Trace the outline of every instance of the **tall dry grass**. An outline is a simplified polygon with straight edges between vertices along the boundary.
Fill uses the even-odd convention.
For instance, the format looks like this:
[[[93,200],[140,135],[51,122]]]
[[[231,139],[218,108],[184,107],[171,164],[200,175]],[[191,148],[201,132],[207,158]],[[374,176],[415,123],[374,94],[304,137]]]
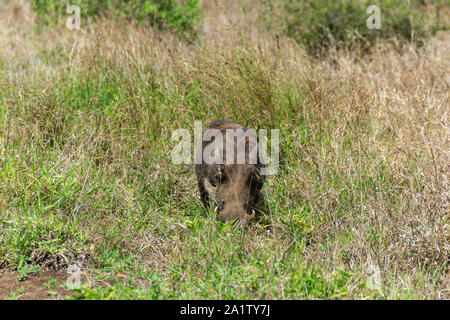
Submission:
[[[0,150],[18,158],[20,151],[30,167],[35,160],[25,149],[35,144],[36,136],[53,143],[47,145],[60,161],[61,171],[83,163],[96,163],[79,173],[78,182],[86,191],[73,204],[78,215],[98,213],[96,220],[82,224],[91,244],[99,245],[114,234],[99,234],[94,224],[114,225],[131,211],[138,211],[147,195],[131,187],[127,182],[167,186],[164,197],[178,200],[165,212],[148,214],[159,221],[146,232],[134,232],[132,227],[125,229],[130,235],[118,240],[139,262],[152,269],[162,270],[188,262],[201,248],[188,236],[163,231],[165,240],[158,236],[158,227],[170,230],[183,221],[178,212],[185,210],[183,203],[193,201],[197,197],[193,175],[179,176],[170,161],[170,135],[175,128],[191,126],[196,118],[206,122],[219,118],[230,118],[255,128],[280,128],[282,136],[282,164],[278,175],[269,178],[266,187],[267,215],[249,231],[247,253],[256,255],[267,246],[273,246],[274,254],[268,260],[287,264],[280,272],[281,283],[288,287],[297,263],[322,267],[326,274],[341,269],[356,275],[348,286],[349,296],[361,297],[357,290],[358,281],[370,276],[369,271],[374,265],[380,270],[384,297],[448,298],[449,212],[449,33],[440,33],[421,48],[405,47],[400,51],[381,43],[363,58],[351,52],[334,52],[327,60],[310,59],[303,49],[287,38],[277,36],[257,25],[249,1],[250,16],[242,14],[231,2],[217,3],[204,1],[210,15],[205,18],[203,37],[196,43],[185,43],[176,37],[121,21],[100,21],[81,31],[69,32],[62,27],[37,33],[32,29],[32,13],[24,1],[1,7],[24,17],[1,25],[1,87],[14,95],[3,94]],[[125,103],[114,107],[114,115],[99,116],[87,108],[71,112],[68,105],[55,103],[55,80],[80,79],[100,85],[116,81]],[[105,174],[117,180],[118,188],[94,193],[86,200],[89,182],[82,178]],[[290,297],[282,290],[275,294],[267,288],[258,295],[264,297]],[[3,204],[15,197],[8,191],[11,184],[3,182]],[[114,197],[118,207],[98,208],[109,197]],[[24,110],[17,111],[15,105],[19,99]],[[75,114],[78,119],[74,128],[70,119]],[[92,105],[100,97],[92,95]],[[142,180],[132,180],[141,173]],[[143,247],[151,249],[140,255]]]

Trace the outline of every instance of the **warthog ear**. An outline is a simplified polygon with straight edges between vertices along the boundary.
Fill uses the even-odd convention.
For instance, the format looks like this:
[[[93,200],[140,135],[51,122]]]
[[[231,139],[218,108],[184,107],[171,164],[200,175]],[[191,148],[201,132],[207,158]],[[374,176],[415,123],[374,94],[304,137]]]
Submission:
[[[252,168],[251,175],[251,180],[255,181],[258,189],[261,189],[263,185],[264,181],[264,175],[263,177],[260,171],[257,167],[253,166]]]
[[[260,171],[257,167],[253,166],[252,169],[251,174],[252,172],[252,177],[258,181],[262,180],[262,176]]]

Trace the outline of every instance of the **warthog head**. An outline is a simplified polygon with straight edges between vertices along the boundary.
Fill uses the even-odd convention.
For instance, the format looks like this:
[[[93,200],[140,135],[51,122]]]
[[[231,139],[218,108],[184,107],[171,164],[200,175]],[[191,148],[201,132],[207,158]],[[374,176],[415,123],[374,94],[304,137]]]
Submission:
[[[261,173],[261,169],[264,165],[258,155],[258,143],[255,135],[241,135],[246,133],[247,129],[238,123],[224,120],[213,122],[205,132],[203,137],[202,152],[211,150],[212,160],[196,164],[195,168],[202,202],[207,207],[210,198],[214,201],[216,214],[219,220],[224,222],[237,219],[246,224],[254,217],[256,212],[255,208],[260,200],[260,191],[264,182],[264,177]],[[231,132],[240,132],[235,136],[226,136]],[[222,140],[216,138],[220,133]]]

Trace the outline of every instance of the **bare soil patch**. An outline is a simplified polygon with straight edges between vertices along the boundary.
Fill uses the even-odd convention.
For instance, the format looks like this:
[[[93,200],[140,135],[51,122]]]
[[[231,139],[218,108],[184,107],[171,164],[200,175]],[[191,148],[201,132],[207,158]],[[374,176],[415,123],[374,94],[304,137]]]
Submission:
[[[63,285],[67,280],[70,275],[63,271],[41,271],[36,274],[29,274],[26,280],[20,281],[18,279],[19,273],[15,271],[7,271],[0,274],[0,300],[10,299],[29,300],[39,300],[62,299],[73,294],[73,291],[65,289]],[[54,284],[47,288],[43,284],[48,284],[51,280]]]

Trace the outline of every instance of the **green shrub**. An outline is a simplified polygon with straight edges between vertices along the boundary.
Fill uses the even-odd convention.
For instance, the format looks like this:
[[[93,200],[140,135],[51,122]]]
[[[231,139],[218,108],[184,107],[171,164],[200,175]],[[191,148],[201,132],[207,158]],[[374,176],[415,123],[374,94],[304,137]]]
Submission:
[[[294,0],[281,0],[276,3],[281,9],[284,22],[282,32],[303,44],[309,52],[316,55],[330,48],[359,48],[366,49],[370,47],[379,39],[397,39],[400,43],[412,42],[418,46],[422,45],[424,40],[432,33],[444,28],[438,19],[434,19],[431,26],[427,26],[424,9],[425,1],[379,0],[368,1],[346,0],[306,0],[302,1]],[[371,5],[377,5],[380,9],[381,29],[369,29],[366,22],[373,13],[368,13],[367,8]],[[266,5],[272,6],[267,1]]]
[[[112,1],[108,0],[36,0],[32,0],[34,10],[38,17],[38,24],[43,25],[57,24],[62,19],[64,19],[69,16],[66,12],[68,6],[72,5],[76,5],[80,7],[80,13],[83,20],[97,16],[105,12],[109,7]]]
[[[33,7],[39,19],[39,24],[43,25],[56,24],[68,17],[66,10],[69,5],[78,5],[80,8],[80,14],[83,21],[103,15],[107,15],[113,18],[122,17],[135,20],[139,23],[148,22],[151,26],[155,26],[162,30],[176,30],[186,38],[192,38],[195,34],[195,24],[201,15],[200,0],[187,0],[181,3],[175,0],[122,0],[124,1],[113,0],[33,0]]]
[[[116,12],[127,17],[134,17],[138,22],[149,21],[151,25],[156,26],[163,30],[178,30],[183,36],[188,37],[193,34],[196,20],[200,17],[199,0],[187,0],[184,4],[180,5],[174,0],[125,0],[119,2]]]

